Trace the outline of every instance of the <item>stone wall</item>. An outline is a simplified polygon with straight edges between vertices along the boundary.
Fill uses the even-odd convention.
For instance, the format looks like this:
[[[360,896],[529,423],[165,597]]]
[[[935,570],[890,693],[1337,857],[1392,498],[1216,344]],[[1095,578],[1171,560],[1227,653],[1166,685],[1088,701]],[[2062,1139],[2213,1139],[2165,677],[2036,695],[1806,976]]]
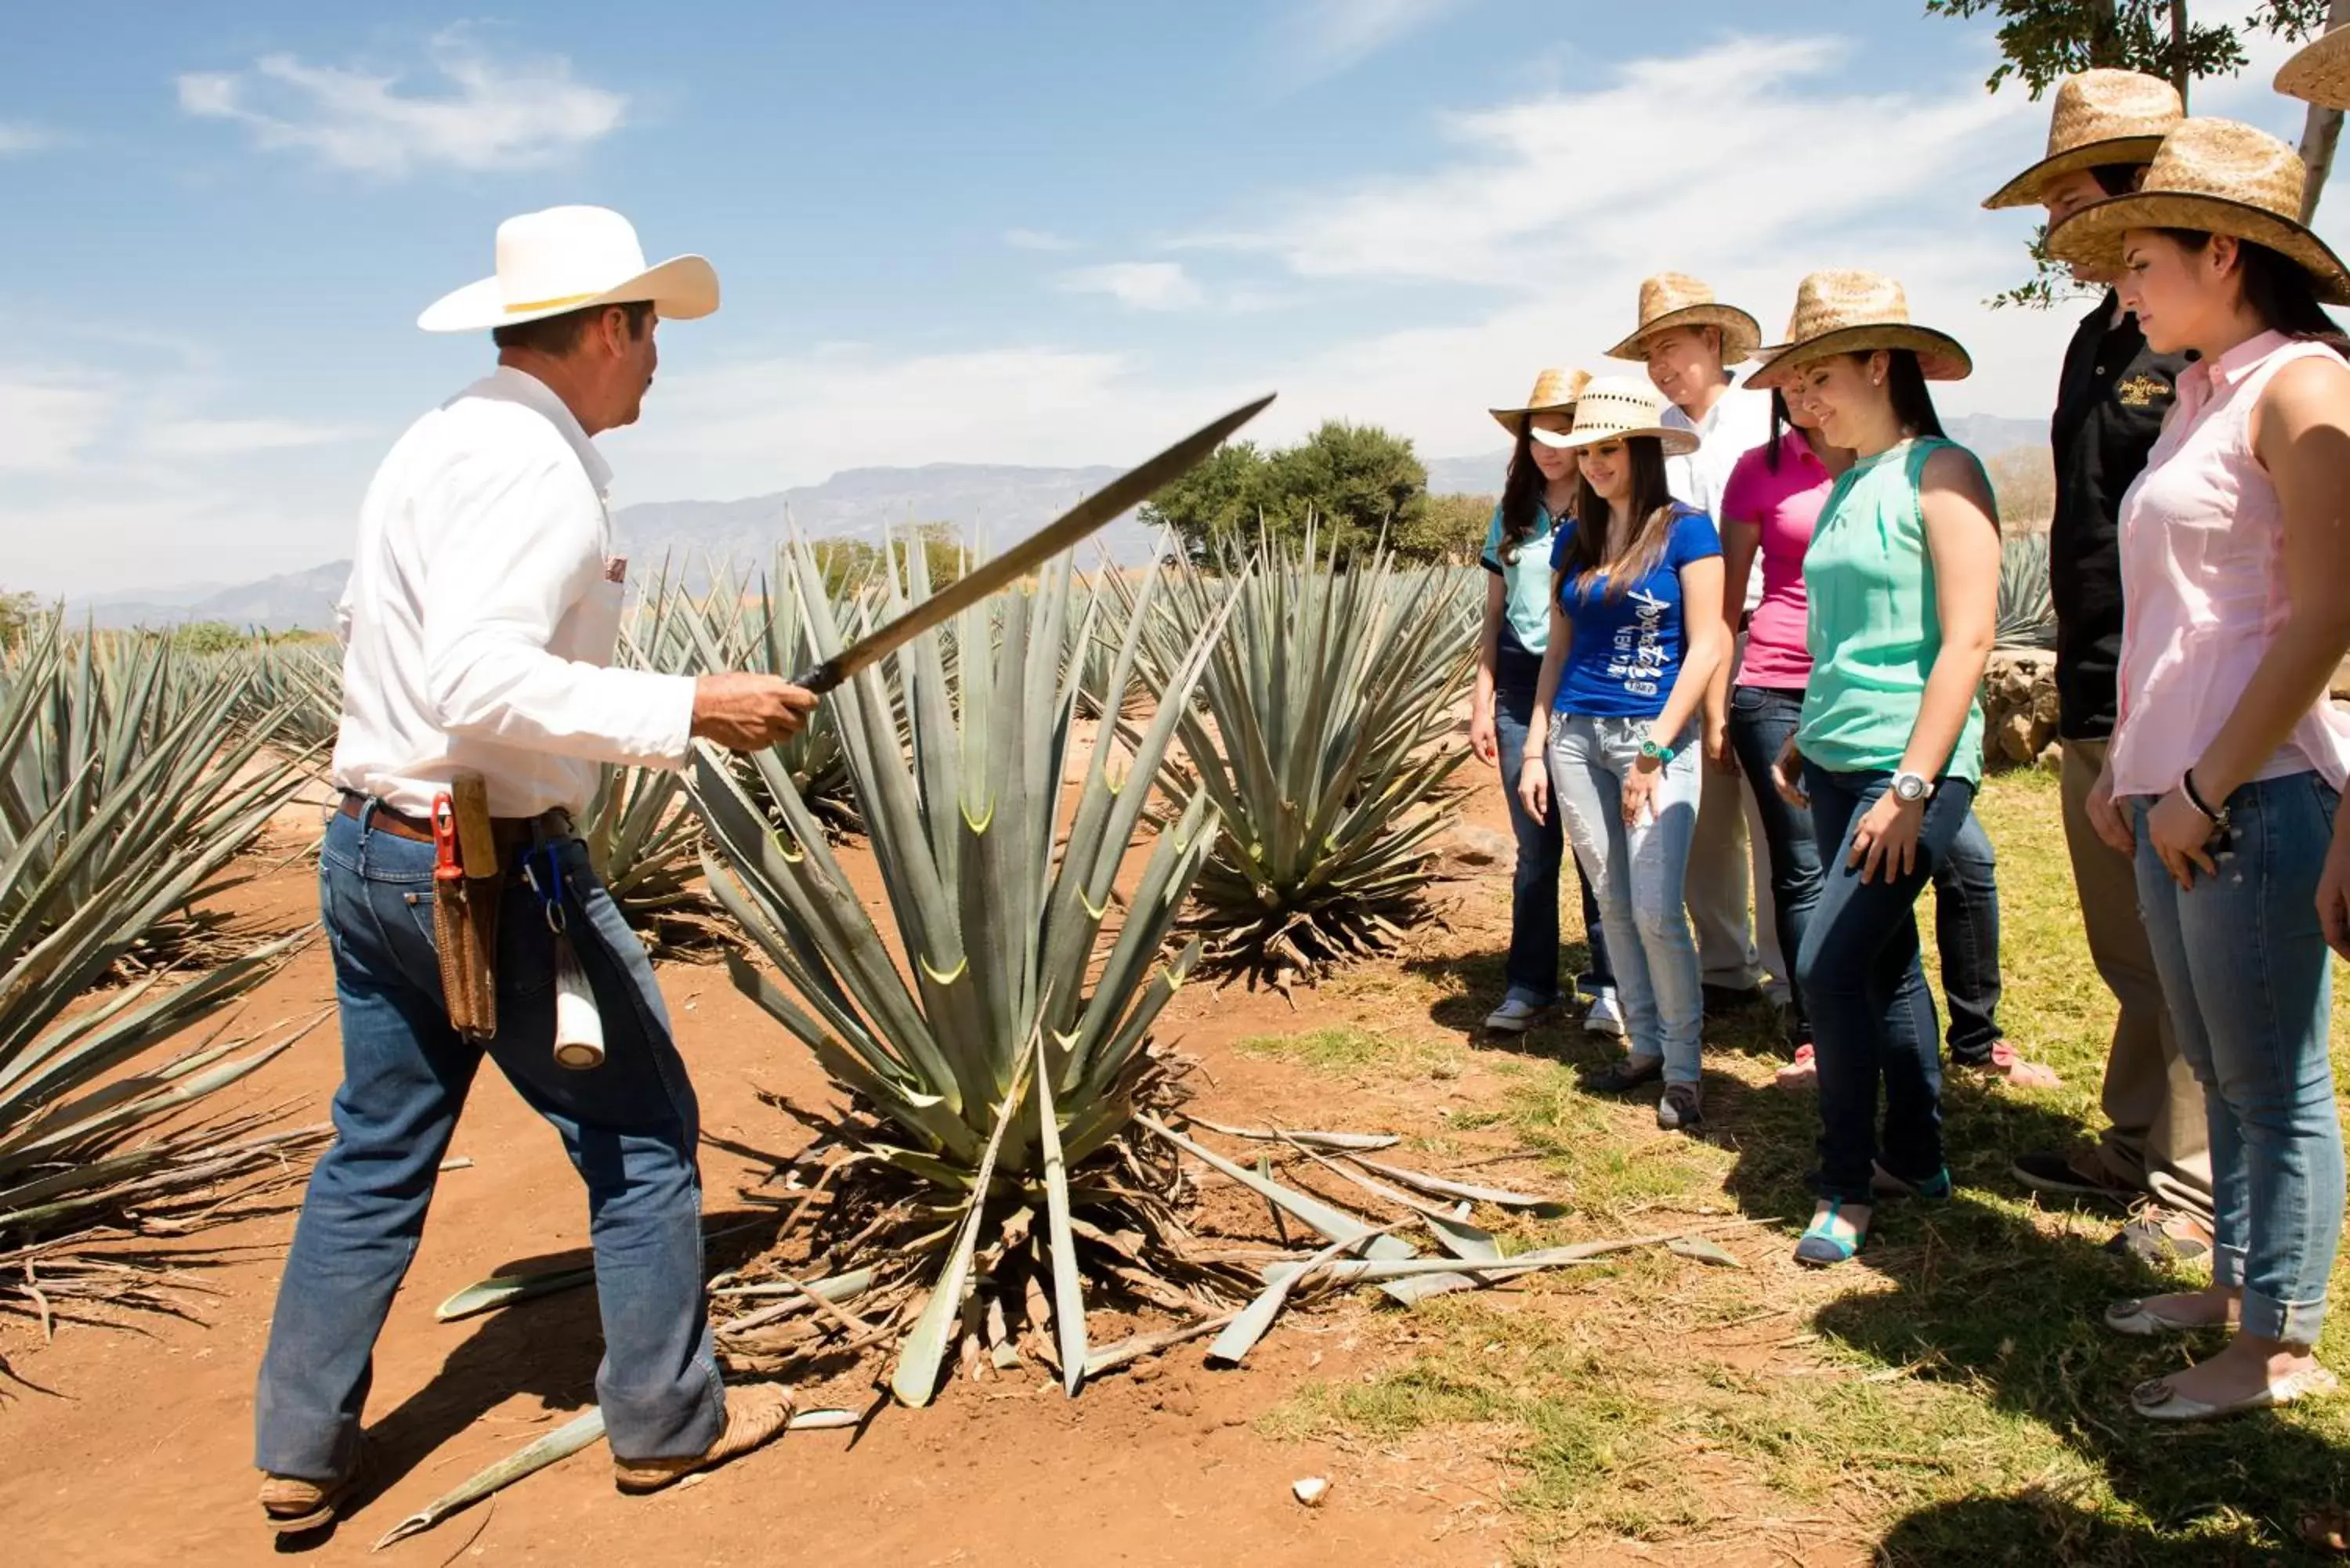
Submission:
[[[2055,657],[2053,651],[2029,649],[1993,650],[1987,662],[1981,697],[1985,717],[1983,742],[1987,770],[2033,763],[2054,767],[2061,758],[2056,745],[2058,701],[2054,680]]]

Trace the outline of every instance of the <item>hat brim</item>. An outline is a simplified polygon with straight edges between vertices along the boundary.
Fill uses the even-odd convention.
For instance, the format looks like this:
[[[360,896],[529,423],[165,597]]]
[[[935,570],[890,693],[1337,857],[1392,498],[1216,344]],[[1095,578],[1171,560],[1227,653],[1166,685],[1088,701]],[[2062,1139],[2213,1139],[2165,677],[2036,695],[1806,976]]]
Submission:
[[[2018,175],[1981,204],[1987,210],[2000,210],[2042,204],[2042,192],[2049,182],[2068,174],[2106,165],[2149,165],[2164,139],[2159,135],[2108,139],[2090,143],[2045,158]]]
[[[1558,403],[1513,409],[1492,409],[1488,410],[1513,438],[1520,432],[1520,421],[1534,415],[1545,414],[1572,415],[1577,400],[1570,399]]]
[[[1607,351],[1607,358],[1640,362],[1646,361],[1644,341],[1657,333],[1676,328],[1713,326],[1722,332],[1722,357],[1725,366],[1742,363],[1754,355],[1763,340],[1760,326],[1751,315],[1735,307],[1716,303],[1689,306],[1659,316]]]
[[[2328,304],[2350,304],[2350,267],[2307,227],[2260,207],[2217,195],[2176,192],[2141,192],[2090,205],[2052,228],[2045,242],[2049,254],[2060,260],[2116,273],[2122,265],[2124,234],[2132,229],[2179,228],[2228,235],[2266,246],[2298,265],[2309,276],[2316,297]]]
[[[2273,79],[2274,91],[2326,108],[2350,109],[2350,26],[2323,35],[2303,47],[2286,61]]]
[[[1621,430],[1592,429],[1566,432],[1532,431],[1534,441],[1557,450],[1575,450],[1589,446],[1645,437],[1659,440],[1666,456],[1687,455],[1698,450],[1700,440],[1693,431],[1664,427],[1643,427]]]
[[[1761,390],[1779,389],[1787,375],[1803,365],[1835,354],[1907,349],[1917,356],[1925,380],[1955,382],[1971,375],[1971,358],[1956,338],[1937,330],[1903,323],[1861,324],[1837,328],[1808,339],[1767,349],[1762,362],[1748,376],[1747,384]]]
[[[692,319],[709,316],[718,308],[720,296],[717,275],[706,259],[695,254],[671,258],[600,293],[531,303],[525,308],[509,308],[499,279],[493,276],[462,287],[435,301],[418,318],[417,326],[427,332],[450,333],[485,331],[604,305],[651,302],[660,318]]]

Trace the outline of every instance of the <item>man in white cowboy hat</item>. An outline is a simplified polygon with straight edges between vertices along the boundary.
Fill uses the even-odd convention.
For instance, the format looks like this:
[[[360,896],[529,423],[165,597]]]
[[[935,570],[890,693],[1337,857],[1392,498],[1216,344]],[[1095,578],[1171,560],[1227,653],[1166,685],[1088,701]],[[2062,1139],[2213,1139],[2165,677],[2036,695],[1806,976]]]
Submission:
[[[2083,918],[2094,959],[2119,1009],[2102,1089],[2106,1126],[2094,1148],[2030,1152],[2014,1162],[2017,1179],[2040,1190],[2133,1205],[2137,1210],[2112,1244],[2151,1260],[2199,1260],[2210,1255],[2212,1189],[2203,1092],[2179,1049],[2139,912],[2132,861],[2108,846],[2091,826],[2085,806],[2116,724],[2124,609],[2117,521],[2123,495],[2147,461],[2186,358],[2153,352],[2100,268],[2075,265],[2074,277],[2104,291],[2076,328],[2064,359],[2051,430],[2057,490],[2051,532],[2051,589],[2058,627],[2056,678],[2063,757],[2063,815]],[[2064,79],[2055,95],[2046,155],[1985,200],[1989,210],[2039,206],[2053,225],[2089,204],[2134,190],[2165,135],[2183,118],[2180,97],[2168,81],[2132,72],[2095,68]]]
[[[792,1405],[780,1386],[723,1387],[703,1300],[696,1102],[646,956],[598,880],[572,828],[606,763],[679,767],[696,736],[738,750],[765,746],[798,729],[816,699],[778,677],[745,674],[673,676],[610,667],[626,581],[604,499],[610,474],[590,438],[635,421],[655,369],[658,320],[707,317],[719,304],[716,275],[699,255],[647,266],[633,228],[616,212],[576,205],[525,214],[498,228],[494,275],[442,298],[419,319],[427,331],[491,333],[498,368],[411,425],[380,468],[363,501],[353,570],[341,608],[346,644],[343,714],[331,772],[342,800],[321,850],[322,915],[333,949],[344,1053],[335,1143],[316,1166],[288,1255],[255,1399],[264,1512],[281,1534],[325,1526],[358,1486],[372,1348],[420,1236],[439,1164],[484,1049],[526,1101],[555,1125],[587,1187],[606,1353],[596,1383],[621,1489],[648,1491],[754,1448],[783,1430]],[[452,1026],[435,948],[433,816],[460,771],[484,776],[500,866],[512,871],[495,905],[495,1019],[484,1045]],[[558,943],[588,976],[606,1033],[603,1063],[580,1071],[556,1063],[553,1022]]]
[[[1704,512],[1719,528],[1721,495],[1740,456],[1770,440],[1770,396],[1737,385],[1731,368],[1750,358],[1762,340],[1760,327],[1747,312],[1719,302],[1706,283],[1685,275],[1666,272],[1644,280],[1639,290],[1639,326],[1608,352],[1608,357],[1645,363],[1651,381],[1667,400],[1666,426],[1693,431],[1700,440],[1696,452],[1667,459],[1668,480],[1674,499]],[[1763,832],[1749,787],[1733,762],[1717,766],[1709,759],[1685,890],[1710,1009],[1734,1008],[1753,998],[1766,977],[1774,1001],[1785,1002],[1790,961],[1778,951]],[[1762,599],[1760,560],[1741,590],[1747,615]],[[1716,678],[1726,691],[1743,646],[1743,618],[1731,626],[1739,637],[1731,661]],[[1750,918],[1750,895],[1761,907]]]

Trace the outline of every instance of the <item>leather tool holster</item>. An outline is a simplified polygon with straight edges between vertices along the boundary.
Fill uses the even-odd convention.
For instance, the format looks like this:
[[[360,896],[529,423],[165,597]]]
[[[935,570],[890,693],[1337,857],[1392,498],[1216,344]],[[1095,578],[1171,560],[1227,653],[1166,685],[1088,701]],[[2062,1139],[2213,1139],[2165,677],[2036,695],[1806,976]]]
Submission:
[[[504,885],[504,859],[488,811],[485,783],[479,774],[459,769],[452,777],[449,795],[451,821],[444,821],[437,802],[433,826],[440,853],[435,879],[434,919],[435,947],[447,1013],[452,1026],[466,1040],[479,1044],[494,1036],[497,1028],[496,983],[497,919]]]

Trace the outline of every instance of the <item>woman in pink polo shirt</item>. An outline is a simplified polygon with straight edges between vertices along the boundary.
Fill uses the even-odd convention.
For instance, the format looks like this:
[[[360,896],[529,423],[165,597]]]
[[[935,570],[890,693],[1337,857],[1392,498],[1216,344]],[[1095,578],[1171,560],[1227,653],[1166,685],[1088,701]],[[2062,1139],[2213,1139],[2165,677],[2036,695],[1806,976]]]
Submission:
[[[1758,549],[1762,562],[1763,593],[1748,626],[1748,643],[1727,714],[1728,740],[1752,785],[1769,850],[1773,898],[1782,952],[1796,954],[1821,890],[1821,857],[1809,808],[1788,802],[1772,784],[1771,766],[1799,723],[1812,668],[1804,562],[1819,513],[1854,454],[1826,443],[1807,407],[1796,410],[1773,390],[1770,442],[1743,453],[1727,479],[1721,503],[1726,580],[1741,594]],[[1936,935],[1950,1022],[1945,1039],[1952,1066],[2024,1087],[2055,1086],[2057,1075],[2021,1057],[1995,1023],[2000,992],[1998,897],[1993,847],[1971,813],[1945,858],[1935,866]],[[1807,1087],[1817,1078],[1809,1023],[1799,987],[1793,987],[1794,1059],[1777,1077],[1782,1087]]]
[[[2053,255],[2109,269],[2151,348],[2200,359],[2178,378],[2176,402],[2119,514],[2125,619],[2116,729],[2086,810],[2101,836],[2135,858],[2139,903],[2181,1050],[2205,1087],[2213,1171],[2215,1235],[2210,1287],[2115,1303],[2105,1320],[2117,1333],[2149,1335],[2236,1328],[2225,1350],[2132,1390],[2131,1407],[2153,1421],[2196,1421],[2335,1391],[2339,1384],[2314,1358],[2345,1210],[2345,1155],[2330,1065],[2331,961],[2317,908],[2322,867],[2350,764],[2350,722],[2327,700],[2328,681],[2350,645],[2350,532],[2341,514],[2350,489],[2350,347],[2320,302],[2350,303],[2350,268],[2298,221],[2305,172],[2295,150],[2246,125],[2190,118],[2166,137],[2138,192],[2085,207],[2051,231]]]

